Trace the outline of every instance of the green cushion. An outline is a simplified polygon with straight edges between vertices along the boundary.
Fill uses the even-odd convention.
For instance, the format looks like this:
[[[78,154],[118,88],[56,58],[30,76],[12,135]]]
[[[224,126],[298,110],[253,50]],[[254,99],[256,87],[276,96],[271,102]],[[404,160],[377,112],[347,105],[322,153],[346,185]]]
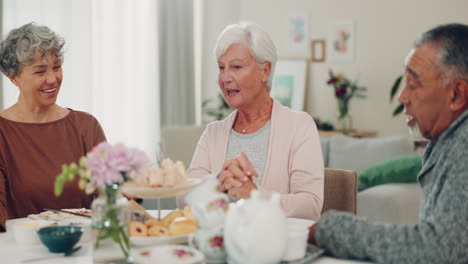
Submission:
[[[389,183],[395,183],[416,182],[418,173],[420,172],[422,165],[422,157],[419,155],[412,155],[408,156],[401,156],[397,158],[385,161],[377,164],[362,171],[360,175],[359,174],[360,190],[382,184]]]

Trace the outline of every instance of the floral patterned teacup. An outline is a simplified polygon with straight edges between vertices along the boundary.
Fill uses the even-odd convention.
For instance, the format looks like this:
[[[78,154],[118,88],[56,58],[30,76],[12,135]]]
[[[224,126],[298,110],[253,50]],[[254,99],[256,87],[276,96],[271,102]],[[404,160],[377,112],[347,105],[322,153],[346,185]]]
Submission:
[[[222,228],[218,228],[206,229],[201,228],[194,234],[190,235],[189,240],[189,245],[198,248],[205,256],[207,263],[223,263],[226,261],[227,253],[224,246],[224,232]]]
[[[208,229],[223,227],[228,208],[229,200],[229,195],[217,191],[217,187],[218,183],[217,179],[210,179],[198,186],[185,197],[186,202],[190,206],[195,217],[198,221],[201,228]]]

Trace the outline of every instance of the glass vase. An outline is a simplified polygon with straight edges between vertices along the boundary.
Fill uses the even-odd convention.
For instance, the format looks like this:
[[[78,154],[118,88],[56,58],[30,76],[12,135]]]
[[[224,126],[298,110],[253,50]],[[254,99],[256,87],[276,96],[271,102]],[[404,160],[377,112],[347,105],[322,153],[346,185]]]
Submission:
[[[100,190],[100,196],[92,202],[92,223],[94,235],[93,252],[93,263],[132,263],[132,259],[130,255],[130,246],[128,234],[128,226],[129,216],[127,207],[128,201],[122,194],[118,184],[111,184]]]
[[[344,133],[345,133],[349,132],[352,128],[352,120],[349,114],[349,99],[345,98],[337,99],[338,113],[336,127],[336,129]]]
[[[337,130],[338,130],[346,134],[352,130],[352,119],[350,115],[348,114],[341,115],[340,113],[337,118],[337,122],[336,126]]]

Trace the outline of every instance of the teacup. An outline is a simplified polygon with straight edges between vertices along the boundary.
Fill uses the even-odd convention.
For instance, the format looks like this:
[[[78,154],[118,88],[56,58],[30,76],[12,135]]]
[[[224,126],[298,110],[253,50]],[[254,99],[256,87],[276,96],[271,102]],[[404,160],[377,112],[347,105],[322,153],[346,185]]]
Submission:
[[[222,228],[218,228],[206,229],[200,228],[196,233],[189,236],[189,245],[198,249],[205,255],[206,261],[208,263],[223,263],[226,261],[227,253],[224,246],[224,232]]]
[[[306,252],[307,244],[308,232],[308,228],[302,224],[288,224],[287,231],[287,242],[286,251],[282,259],[282,260],[286,261],[290,261],[297,260],[304,258]]]

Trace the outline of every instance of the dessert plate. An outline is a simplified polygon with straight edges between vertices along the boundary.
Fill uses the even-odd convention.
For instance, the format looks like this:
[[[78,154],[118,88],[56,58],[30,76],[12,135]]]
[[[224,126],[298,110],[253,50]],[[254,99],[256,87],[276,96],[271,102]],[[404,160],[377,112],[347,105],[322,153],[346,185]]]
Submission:
[[[143,247],[159,245],[174,244],[183,244],[188,242],[188,236],[190,235],[183,235],[179,236],[161,236],[159,237],[153,236],[142,237],[130,236],[130,241],[132,245],[139,247]]]
[[[43,220],[55,222],[59,222],[61,221],[74,219],[78,219],[82,218],[82,217],[64,212],[60,212],[60,211],[61,210],[54,211],[50,211],[46,210],[38,214],[34,214],[28,215],[28,218],[35,220],[41,219]],[[85,216],[89,217],[91,214],[91,210],[83,208],[79,208],[77,209],[62,209],[61,211],[66,211]]]
[[[175,264],[198,264],[205,263],[205,258],[203,254],[199,251],[197,249],[182,245],[166,245],[162,246],[159,246],[147,248],[142,249],[132,250],[132,255],[136,262],[144,264],[164,264],[168,263]]]
[[[202,182],[202,179],[194,178],[189,178],[187,184],[180,185],[172,187],[142,187],[133,182],[128,182],[122,185],[122,191],[126,194],[135,196],[139,198],[164,198],[173,197],[178,195],[189,191],[196,186]]]

